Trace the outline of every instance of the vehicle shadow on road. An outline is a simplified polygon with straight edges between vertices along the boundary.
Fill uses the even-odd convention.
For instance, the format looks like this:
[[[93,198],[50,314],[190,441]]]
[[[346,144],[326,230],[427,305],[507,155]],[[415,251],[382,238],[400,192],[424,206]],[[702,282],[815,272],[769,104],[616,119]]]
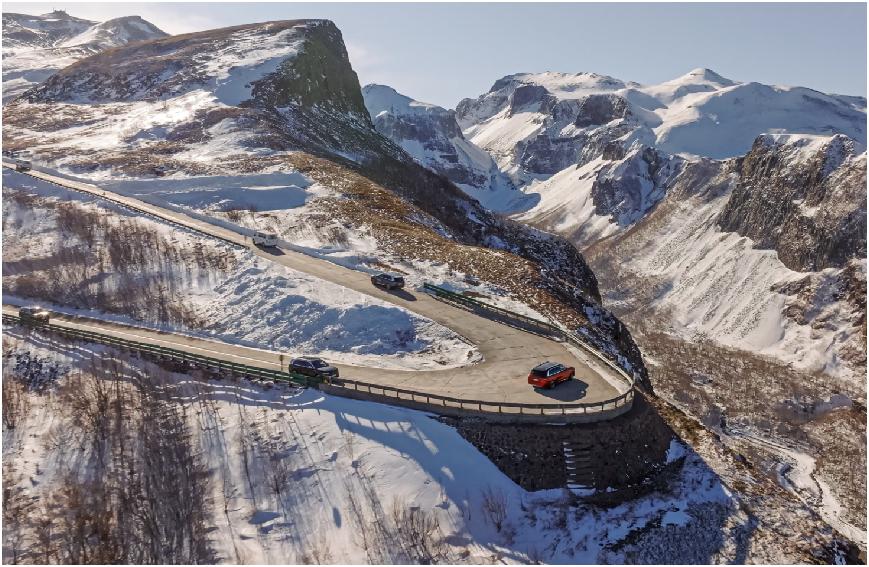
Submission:
[[[279,248],[275,247],[271,247],[259,245],[254,245],[261,251],[269,254],[275,256],[282,256],[286,255],[284,251]]]
[[[406,301],[417,301],[417,299],[414,295],[407,291],[403,289],[394,289],[392,290],[383,290],[388,293]]]
[[[535,392],[543,396],[548,397],[563,402],[573,402],[581,400],[587,395],[588,384],[578,378],[574,378],[555,386],[551,389],[534,388]]]

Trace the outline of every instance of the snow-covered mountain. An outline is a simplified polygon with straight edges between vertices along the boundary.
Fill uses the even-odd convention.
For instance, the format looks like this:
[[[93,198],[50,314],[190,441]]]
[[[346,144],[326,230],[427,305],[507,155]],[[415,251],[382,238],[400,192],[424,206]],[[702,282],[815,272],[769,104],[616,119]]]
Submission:
[[[456,111],[459,122],[470,140],[499,156],[502,166],[517,166],[522,173],[549,173],[565,159],[580,160],[585,153],[578,143],[590,138],[603,126],[621,126],[625,145],[637,141],[672,154],[688,154],[719,159],[738,156],[747,152],[758,135],[777,131],[808,134],[844,134],[866,145],[866,98],[824,94],[812,89],[737,82],[727,79],[708,69],[696,69],[679,78],[656,85],[644,86],[593,73],[566,74],[560,73],[519,74],[499,79],[488,92],[475,99],[460,101]],[[530,153],[548,139],[560,161],[539,163]]]
[[[701,332],[729,346],[767,353],[811,370],[849,376],[860,366],[859,329],[849,322],[866,307],[856,295],[844,302],[832,281],[853,280],[865,271],[866,221],[866,99],[824,94],[810,89],[735,82],[707,69],[698,69],[672,81],[646,86],[592,73],[515,74],[497,81],[487,94],[460,102],[455,113],[466,138],[487,151],[525,193],[536,198],[534,206],[513,215],[516,219],[562,234],[591,253],[598,271],[605,274],[610,299],[625,298],[623,315],[644,307],[637,291],[657,282],[671,282],[665,295],[647,298],[655,314],[682,335]],[[795,314],[809,297],[817,311],[794,319]],[[829,335],[809,320],[820,317],[836,331]],[[801,287],[789,282],[810,277]],[[608,258],[619,258],[618,270]],[[651,251],[666,242],[658,254]]]
[[[455,114],[467,139],[490,153],[497,162],[525,192],[536,197],[536,205],[523,213],[521,218],[571,236],[582,246],[627,227],[647,213],[663,196],[667,182],[677,175],[685,159],[737,157],[749,151],[758,135],[769,133],[824,135],[844,134],[856,142],[858,148],[866,148],[866,99],[824,94],[810,89],[735,82],[706,69],[698,69],[669,82],[647,86],[593,73],[566,74],[562,73],[515,74],[501,79],[481,97],[460,101]]]
[[[362,89],[366,107],[377,131],[396,143],[422,165],[445,176],[487,208],[497,212],[507,212],[527,207],[530,198],[517,190],[508,176],[501,172],[489,154],[465,139],[455,117],[455,112],[438,106],[414,100],[385,85],[369,84]]]
[[[866,153],[855,154],[852,142],[844,137],[760,136],[749,154],[737,160],[691,162],[669,188],[669,194],[650,215],[625,232],[592,245],[588,251],[594,265],[608,283],[607,296],[621,313],[632,313],[688,339],[699,335],[750,352],[772,356],[811,372],[826,372],[842,378],[861,377],[865,366],[865,296],[858,291],[866,285]]]
[[[447,266],[450,273],[464,272],[508,291],[509,295],[575,329],[584,328],[592,340],[628,368],[645,376],[641,356],[627,329],[600,307],[596,280],[578,250],[565,239],[499,218],[444,177],[420,165],[401,147],[376,131],[338,28],[328,20],[293,20],[244,25],[135,43],[98,53],[61,70],[5,107],[4,147],[30,150],[36,162],[68,174],[112,181],[176,181],[177,190],[160,191],[174,203],[190,204],[184,193],[192,176],[235,185],[255,174],[282,171],[301,172],[329,188],[314,217],[301,219],[291,202],[277,208],[288,222],[269,227],[291,241],[316,235],[316,243],[334,253],[337,246],[357,256],[379,254],[378,261],[409,261]],[[253,190],[248,208],[258,210],[261,205]],[[209,213],[228,205],[223,202],[212,202]]]
[[[3,13],[3,99],[4,103],[45,80],[60,69],[100,51],[134,42],[159,38],[168,35],[152,24],[137,16],[130,16],[113,19],[102,23],[73,17],[60,9],[40,16],[11,13]]]

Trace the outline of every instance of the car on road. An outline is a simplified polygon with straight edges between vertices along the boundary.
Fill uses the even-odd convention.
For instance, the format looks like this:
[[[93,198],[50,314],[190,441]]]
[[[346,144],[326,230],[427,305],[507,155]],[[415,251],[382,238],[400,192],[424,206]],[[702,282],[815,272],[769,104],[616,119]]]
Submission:
[[[278,243],[278,239],[275,234],[256,231],[253,236],[253,244],[268,247],[276,247]]]
[[[404,288],[405,284],[404,278],[402,276],[383,272],[376,274],[371,277],[371,281],[373,285],[389,290],[392,289],[400,289]]]
[[[575,368],[566,366],[563,364],[547,361],[534,367],[528,377],[528,383],[538,388],[551,388],[560,383],[569,380],[575,376]]]
[[[320,358],[315,357],[303,356],[291,360],[289,367],[289,371],[308,376],[318,378],[323,378],[327,379],[340,377],[338,369]]]
[[[23,323],[39,325],[44,325],[49,323],[50,316],[50,312],[38,306],[26,306],[19,309],[19,317]]]
[[[16,171],[22,172],[32,170],[32,162],[28,160],[19,158],[15,158],[14,161]]]

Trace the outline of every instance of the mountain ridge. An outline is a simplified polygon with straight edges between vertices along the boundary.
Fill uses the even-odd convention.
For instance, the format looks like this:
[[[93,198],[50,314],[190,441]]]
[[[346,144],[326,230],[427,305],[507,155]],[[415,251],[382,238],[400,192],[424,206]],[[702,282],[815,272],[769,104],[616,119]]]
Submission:
[[[132,42],[141,41],[168,36],[165,32],[138,16],[127,16],[99,22],[74,17],[61,10],[38,16],[13,13],[3,13],[3,100],[4,104],[45,80],[61,69],[93,54]]]

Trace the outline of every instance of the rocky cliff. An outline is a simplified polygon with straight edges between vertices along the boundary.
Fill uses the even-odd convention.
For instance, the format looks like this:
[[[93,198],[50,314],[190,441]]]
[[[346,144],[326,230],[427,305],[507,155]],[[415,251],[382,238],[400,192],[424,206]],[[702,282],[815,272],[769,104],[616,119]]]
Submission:
[[[465,139],[456,120],[455,112],[434,105],[413,100],[386,86],[373,84],[363,87],[365,103],[377,131],[397,144],[422,165],[444,176],[480,202],[488,209],[498,212],[509,212],[523,207],[523,201],[527,201],[525,195],[518,191],[507,175],[500,171],[492,158],[484,151]]]
[[[748,154],[733,164],[739,179],[718,219],[722,230],[735,232],[753,239],[757,247],[777,250],[780,260],[791,269],[805,272],[844,267],[849,260],[866,257],[866,153],[856,154],[856,142],[842,135],[830,137],[780,136],[768,135],[759,137]]]

